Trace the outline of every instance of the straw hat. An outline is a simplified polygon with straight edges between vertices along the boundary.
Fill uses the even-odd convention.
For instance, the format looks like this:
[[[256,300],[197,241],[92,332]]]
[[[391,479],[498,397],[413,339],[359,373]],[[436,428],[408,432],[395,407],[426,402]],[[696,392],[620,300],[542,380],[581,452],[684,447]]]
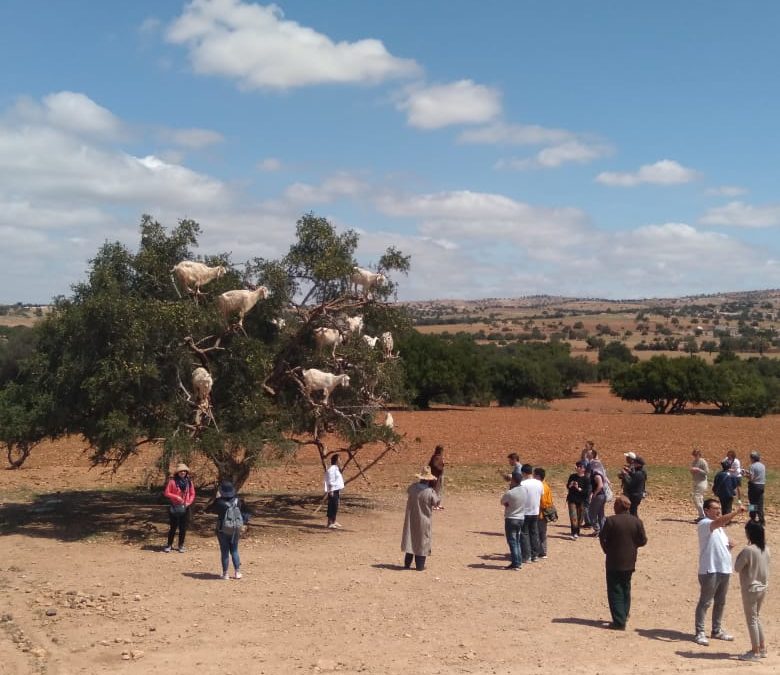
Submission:
[[[432,475],[430,466],[424,466],[421,472],[415,476],[420,480],[430,481],[433,480],[437,480],[436,476]]]
[[[189,467],[184,463],[179,463],[176,467],[174,471],[175,475],[176,474],[182,471],[189,473],[190,471]]]

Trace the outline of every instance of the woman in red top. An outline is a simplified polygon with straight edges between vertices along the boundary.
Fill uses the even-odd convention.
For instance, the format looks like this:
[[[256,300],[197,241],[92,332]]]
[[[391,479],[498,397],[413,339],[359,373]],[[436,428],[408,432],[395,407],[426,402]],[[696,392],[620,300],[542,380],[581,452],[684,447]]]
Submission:
[[[195,490],[194,485],[189,475],[189,469],[185,463],[178,464],[174,473],[168,480],[163,495],[170,500],[171,504],[169,509],[170,523],[167,544],[164,548],[164,552],[171,552],[175,533],[178,528],[178,551],[181,553],[185,552],[184,544],[191,506],[195,498]]]

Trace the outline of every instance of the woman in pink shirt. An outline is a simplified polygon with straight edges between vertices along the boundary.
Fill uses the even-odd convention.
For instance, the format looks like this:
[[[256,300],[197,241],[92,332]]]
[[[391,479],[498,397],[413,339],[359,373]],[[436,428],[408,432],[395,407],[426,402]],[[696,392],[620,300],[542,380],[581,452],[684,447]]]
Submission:
[[[164,552],[171,552],[175,535],[178,528],[178,551],[181,553],[185,552],[184,544],[190,512],[190,507],[195,498],[195,488],[189,473],[189,469],[185,463],[179,463],[176,468],[174,473],[168,480],[163,494],[170,502],[169,513],[170,523],[167,544],[164,548]]]

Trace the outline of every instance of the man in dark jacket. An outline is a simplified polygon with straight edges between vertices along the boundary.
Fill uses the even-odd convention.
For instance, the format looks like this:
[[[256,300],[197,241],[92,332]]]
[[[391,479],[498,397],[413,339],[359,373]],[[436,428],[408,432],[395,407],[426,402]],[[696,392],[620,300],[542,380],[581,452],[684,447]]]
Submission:
[[[630,514],[638,517],[638,508],[645,494],[647,477],[644,459],[632,452],[624,453],[628,464],[620,471],[620,477],[623,487],[623,494],[630,500]]]
[[[615,515],[607,518],[599,536],[601,546],[606,556],[606,576],[607,594],[612,620],[609,628],[616,630],[625,630],[627,620],[630,612],[631,596],[631,580],[635,567],[638,549],[648,542],[642,521],[629,513],[631,503],[626,496],[622,495],[615,498],[614,507]]]

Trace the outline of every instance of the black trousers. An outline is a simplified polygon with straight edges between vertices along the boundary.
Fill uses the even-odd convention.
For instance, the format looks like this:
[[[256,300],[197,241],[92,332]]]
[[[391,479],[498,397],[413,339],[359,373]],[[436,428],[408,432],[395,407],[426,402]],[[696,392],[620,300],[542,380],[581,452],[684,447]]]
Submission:
[[[643,498],[642,496],[632,495],[628,495],[630,502],[630,511],[629,509],[630,514],[638,517],[638,508]]]
[[[765,524],[764,511],[764,493],[765,485],[748,482],[748,496],[749,504],[754,506],[755,508],[750,514],[750,518],[758,522],[763,525]]]
[[[613,622],[618,626],[625,626],[630,613],[631,597],[631,579],[634,571],[614,571],[606,570],[606,576],[607,594],[609,606]]]
[[[170,526],[167,543],[168,547],[172,547],[175,534],[178,528],[178,547],[183,548],[188,524],[190,508],[187,508],[185,512],[181,514],[174,513],[169,510]]]
[[[329,523],[335,522],[338,511],[340,499],[340,490],[334,490],[328,494],[327,507],[327,518]]]

